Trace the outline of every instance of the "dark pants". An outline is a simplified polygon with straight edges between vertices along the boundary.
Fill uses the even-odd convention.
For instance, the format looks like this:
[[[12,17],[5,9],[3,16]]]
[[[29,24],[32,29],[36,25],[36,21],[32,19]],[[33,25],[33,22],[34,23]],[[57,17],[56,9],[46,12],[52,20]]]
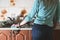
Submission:
[[[50,26],[44,25],[34,24],[32,30],[32,40],[53,40],[52,37],[53,27],[48,27]]]

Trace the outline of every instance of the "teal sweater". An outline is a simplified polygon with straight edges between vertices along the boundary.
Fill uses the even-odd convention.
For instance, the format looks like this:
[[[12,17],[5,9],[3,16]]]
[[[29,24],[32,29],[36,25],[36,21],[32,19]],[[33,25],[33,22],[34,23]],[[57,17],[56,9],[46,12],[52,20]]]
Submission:
[[[57,8],[57,4],[53,4],[48,7],[45,7],[42,0],[34,0],[34,4],[31,11],[30,11],[24,20],[28,22],[32,20],[35,16],[36,14],[36,17],[34,21],[35,24],[40,24],[41,25],[45,24],[51,27],[53,26],[53,19]],[[60,13],[59,12],[59,14],[60,14]]]

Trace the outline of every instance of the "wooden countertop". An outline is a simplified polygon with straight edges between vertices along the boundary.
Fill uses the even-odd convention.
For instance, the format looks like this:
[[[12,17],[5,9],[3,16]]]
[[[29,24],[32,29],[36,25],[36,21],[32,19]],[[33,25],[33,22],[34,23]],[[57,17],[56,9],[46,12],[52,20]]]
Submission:
[[[0,30],[32,30],[32,28],[0,28]]]
[[[0,30],[32,30],[32,28],[0,28]],[[60,26],[58,26],[53,30],[60,30]]]

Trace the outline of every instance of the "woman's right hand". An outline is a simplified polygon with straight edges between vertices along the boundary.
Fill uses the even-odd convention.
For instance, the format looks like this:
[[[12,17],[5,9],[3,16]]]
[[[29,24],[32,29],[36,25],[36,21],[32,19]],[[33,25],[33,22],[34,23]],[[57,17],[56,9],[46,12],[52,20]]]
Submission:
[[[21,26],[27,23],[24,19],[20,24],[20,26]]]
[[[57,25],[55,26],[60,26],[60,22],[59,22],[55,24]]]
[[[16,27],[16,28],[20,26],[23,27],[21,26],[27,23],[24,19],[20,24],[14,24],[10,27],[13,28],[11,27]]]

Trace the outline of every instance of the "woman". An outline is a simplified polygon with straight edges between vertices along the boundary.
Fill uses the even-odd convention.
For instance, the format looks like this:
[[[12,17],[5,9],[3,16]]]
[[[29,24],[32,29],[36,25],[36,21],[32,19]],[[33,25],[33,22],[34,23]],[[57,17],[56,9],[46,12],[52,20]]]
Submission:
[[[55,14],[57,8],[58,0],[34,0],[34,4],[31,11],[30,12],[26,17],[20,24],[21,27],[23,25],[30,21],[32,21],[32,19],[36,14],[36,17],[34,21],[34,24],[32,28],[32,40],[54,40],[52,39],[53,25],[53,18]],[[20,26],[18,24],[15,26]]]

